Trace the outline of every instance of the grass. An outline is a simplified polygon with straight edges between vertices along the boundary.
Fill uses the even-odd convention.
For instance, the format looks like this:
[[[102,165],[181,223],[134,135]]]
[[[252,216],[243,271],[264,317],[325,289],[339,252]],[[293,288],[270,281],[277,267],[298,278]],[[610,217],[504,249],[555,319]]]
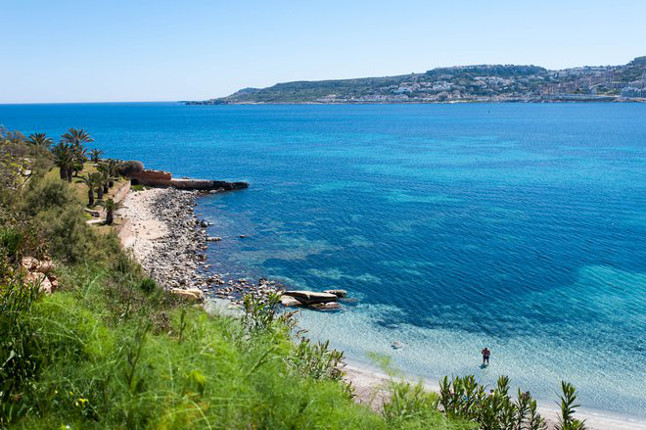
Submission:
[[[72,180],[71,187],[78,202],[82,205],[87,205],[88,201],[88,188],[79,178],[73,177]],[[127,183],[126,179],[119,177],[115,182],[114,187],[109,189],[108,193],[104,195],[104,199],[113,198],[120,188]],[[79,174],[84,175],[98,172],[93,163],[87,161],[84,165],[83,171]],[[54,167],[45,175],[46,179],[53,180],[59,180],[60,170],[58,167]]]

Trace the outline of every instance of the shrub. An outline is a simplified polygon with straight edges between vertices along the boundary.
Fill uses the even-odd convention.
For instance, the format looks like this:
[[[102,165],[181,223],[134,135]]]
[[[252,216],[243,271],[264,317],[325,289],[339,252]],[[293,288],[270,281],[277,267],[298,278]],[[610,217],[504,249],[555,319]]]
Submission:
[[[70,205],[75,203],[75,199],[70,187],[66,184],[60,181],[49,179],[39,179],[31,181],[24,194],[23,210],[30,216],[34,216],[39,213],[53,209],[60,210]]]
[[[150,294],[152,293],[158,288],[156,283],[153,279],[149,278],[143,278],[139,284],[139,289],[145,293],[146,294]]]
[[[0,288],[0,344],[0,428],[30,411],[21,401],[23,397],[31,394],[33,390],[33,384],[41,366],[41,361],[39,357],[39,350],[41,346],[38,341],[37,333],[24,318],[24,313],[28,311],[38,295],[38,287],[26,287],[17,282],[13,282]]]
[[[559,420],[556,426],[556,430],[585,430],[585,420],[582,421],[574,418],[575,409],[581,405],[576,404],[576,400],[577,396],[576,391],[573,385],[563,380],[561,383],[562,394],[560,396],[560,413]]]
[[[117,168],[118,175],[127,176],[134,174],[142,172],[144,169],[144,164],[139,161],[133,160],[131,161],[124,161],[119,164]]]
[[[438,410],[438,400],[437,395],[426,392],[421,384],[412,385],[408,383],[396,383],[392,382],[390,388],[391,396],[390,401],[384,404],[383,409],[383,414],[387,422],[393,427],[400,428],[411,426],[422,428],[439,428],[444,420],[441,414]]]
[[[17,260],[23,241],[24,237],[22,233],[11,227],[0,228],[0,246],[2,254],[8,257],[11,262]]]

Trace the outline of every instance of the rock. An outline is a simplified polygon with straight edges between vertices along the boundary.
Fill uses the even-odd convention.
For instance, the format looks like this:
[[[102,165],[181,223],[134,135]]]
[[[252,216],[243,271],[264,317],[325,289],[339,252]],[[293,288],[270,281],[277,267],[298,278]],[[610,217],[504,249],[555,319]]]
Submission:
[[[38,267],[38,271],[45,273],[46,273],[54,269],[54,265],[52,261],[50,260],[40,260],[40,263]]]
[[[295,290],[291,291],[285,291],[283,294],[294,298],[305,305],[309,305],[317,303],[323,303],[332,302],[337,300],[337,296],[333,294],[316,292],[299,290]]]
[[[341,305],[339,303],[335,302],[328,302],[326,303],[316,303],[311,305],[310,308],[321,311],[330,311],[339,310],[341,309]]]
[[[23,257],[21,260],[21,265],[25,270],[30,271],[36,271],[39,265],[39,261],[36,259],[32,257]]]
[[[44,293],[50,294],[54,292],[55,289],[50,281],[43,273],[42,276],[40,284],[40,291]]]
[[[34,271],[46,273],[54,268],[54,265],[52,261],[47,259],[43,260],[39,260],[35,258],[31,257],[23,257],[21,260],[21,265],[25,270],[30,271]]]
[[[396,350],[398,350],[404,348],[405,345],[402,343],[398,341],[394,341],[393,343],[392,341],[391,347]]]
[[[29,272],[25,278],[25,282],[34,286],[39,286],[40,291],[49,294],[53,292],[56,288],[53,287],[52,283],[44,273],[38,272]],[[58,283],[55,284],[58,286]]]
[[[339,298],[343,298],[347,296],[347,291],[342,289],[331,289],[329,290],[325,290],[324,293],[332,294]]]
[[[249,237],[245,234],[241,234],[240,236],[239,234],[239,238],[244,238]]]
[[[173,288],[170,293],[187,299],[192,300],[199,302],[203,302],[205,298],[203,293],[200,289],[196,288],[181,289],[179,288]]]
[[[292,297],[284,295],[280,297],[280,301],[283,306],[288,307],[295,307],[302,306],[302,303]]]
[[[207,237],[206,241],[221,241],[221,237]]]
[[[203,220],[200,222],[200,226],[203,228],[207,228],[209,225],[209,223],[207,221]]]

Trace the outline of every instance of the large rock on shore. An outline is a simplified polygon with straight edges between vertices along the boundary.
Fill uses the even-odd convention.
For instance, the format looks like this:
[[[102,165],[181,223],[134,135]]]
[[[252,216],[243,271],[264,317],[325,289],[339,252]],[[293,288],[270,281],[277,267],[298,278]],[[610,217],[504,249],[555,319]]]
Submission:
[[[324,293],[332,294],[339,298],[345,298],[347,295],[347,291],[342,289],[330,289],[328,290],[324,290]]]
[[[286,307],[295,307],[302,306],[302,303],[296,299],[290,296],[282,295],[280,298],[281,304]]]
[[[171,291],[172,294],[188,299],[192,301],[203,302],[205,299],[204,293],[200,289],[196,288],[181,289],[179,288],[173,288]]]
[[[320,311],[336,311],[341,309],[341,305],[339,303],[335,302],[329,302],[325,303],[316,303],[310,306],[310,308]]]
[[[289,296],[294,298],[300,302],[305,305],[310,305],[314,304],[332,302],[337,300],[339,298],[333,294],[317,292],[300,290],[293,290],[291,291],[286,291],[282,294],[285,296]]]

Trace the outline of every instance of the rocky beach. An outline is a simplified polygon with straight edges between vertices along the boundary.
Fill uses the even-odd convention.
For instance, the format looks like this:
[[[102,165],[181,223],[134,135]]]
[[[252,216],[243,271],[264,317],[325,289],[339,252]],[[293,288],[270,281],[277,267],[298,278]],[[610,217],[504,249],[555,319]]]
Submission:
[[[207,296],[221,298],[239,304],[245,294],[251,294],[257,297],[263,297],[274,292],[282,292],[283,286],[276,282],[263,279],[256,282],[245,279],[226,279],[226,275],[212,272],[205,253],[207,242],[219,242],[221,238],[208,236],[206,230],[208,222],[198,219],[194,210],[198,199],[202,192],[181,190],[174,188],[146,188],[138,191],[132,191],[126,196],[118,213],[123,221],[119,234],[123,247],[131,251],[133,255],[152,279],[165,289],[177,289],[193,291],[199,290],[202,297]]]

